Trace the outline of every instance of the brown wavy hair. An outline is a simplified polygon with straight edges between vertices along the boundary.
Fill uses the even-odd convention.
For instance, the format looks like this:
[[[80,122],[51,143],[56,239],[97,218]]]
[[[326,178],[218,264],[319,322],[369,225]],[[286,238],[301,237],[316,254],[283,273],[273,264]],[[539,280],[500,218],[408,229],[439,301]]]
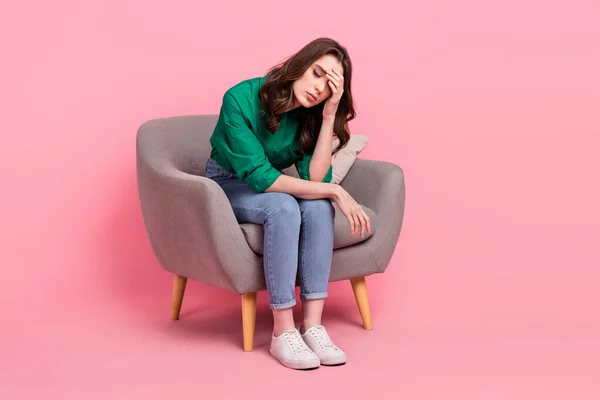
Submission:
[[[327,54],[335,56],[343,66],[344,84],[344,90],[335,117],[333,131],[339,140],[339,144],[332,154],[333,155],[346,146],[350,138],[348,122],[356,117],[351,90],[352,64],[346,49],[334,40],[327,38],[318,38],[306,45],[302,49],[282,63],[269,69],[267,78],[259,90],[259,95],[262,106],[261,117],[268,116],[265,122],[266,129],[274,134],[278,129],[282,114],[288,111],[293,107],[295,100],[292,88],[293,82],[301,77],[310,66],[318,59]],[[322,113],[326,100],[315,106],[303,109],[303,117],[300,127],[300,153],[309,153],[314,151],[322,122]]]

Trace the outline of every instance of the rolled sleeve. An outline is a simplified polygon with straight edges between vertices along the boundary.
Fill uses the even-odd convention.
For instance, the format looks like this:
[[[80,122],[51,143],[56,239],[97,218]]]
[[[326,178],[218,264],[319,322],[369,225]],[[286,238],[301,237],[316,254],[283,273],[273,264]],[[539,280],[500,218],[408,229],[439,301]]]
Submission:
[[[221,114],[224,130],[218,150],[226,156],[237,176],[251,187],[257,192],[262,192],[272,185],[282,174],[281,172],[272,166],[266,155],[262,145],[254,133],[246,122],[238,102],[228,91],[224,96]]]
[[[301,158],[297,161],[295,163],[296,168],[301,179],[310,180],[310,162],[312,158],[312,154],[303,154]],[[330,164],[329,168],[322,181],[326,183],[331,183],[332,179],[332,165]]]

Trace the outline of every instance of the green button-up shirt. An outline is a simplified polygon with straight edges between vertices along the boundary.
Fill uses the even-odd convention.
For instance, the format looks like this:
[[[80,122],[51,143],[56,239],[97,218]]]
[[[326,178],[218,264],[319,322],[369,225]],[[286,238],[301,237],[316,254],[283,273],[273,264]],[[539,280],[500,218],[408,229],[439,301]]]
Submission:
[[[269,132],[264,125],[267,116],[260,118],[260,112],[263,108],[259,98],[259,89],[266,79],[266,75],[262,77],[245,80],[228,89],[224,96],[217,124],[210,139],[212,148],[210,157],[228,171],[235,174],[257,192],[262,192],[273,184],[278,177],[282,174],[281,170],[295,165],[301,178],[310,181],[309,166],[313,154],[300,154],[300,136],[299,127],[302,116],[302,109],[298,108],[282,114],[279,129],[274,133]],[[322,182],[332,182],[332,165],[329,169]]]

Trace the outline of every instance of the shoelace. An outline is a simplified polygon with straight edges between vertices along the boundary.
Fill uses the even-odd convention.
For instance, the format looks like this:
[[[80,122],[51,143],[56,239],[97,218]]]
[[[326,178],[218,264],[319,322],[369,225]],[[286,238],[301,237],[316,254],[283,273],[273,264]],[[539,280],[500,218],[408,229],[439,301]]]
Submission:
[[[299,332],[295,331],[296,332],[284,332],[284,336],[286,340],[290,346],[294,354],[299,354],[306,351],[311,351],[302,338]]]
[[[333,343],[323,327],[315,327],[311,332],[313,336],[314,337],[321,348],[330,347],[337,349],[337,348]]]

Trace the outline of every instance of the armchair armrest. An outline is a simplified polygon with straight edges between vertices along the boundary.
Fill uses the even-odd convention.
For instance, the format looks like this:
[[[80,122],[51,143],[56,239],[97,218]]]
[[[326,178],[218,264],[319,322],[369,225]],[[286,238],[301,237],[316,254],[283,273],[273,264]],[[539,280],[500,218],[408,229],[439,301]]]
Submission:
[[[392,256],[398,240],[402,226],[405,206],[405,185],[403,169],[392,163],[382,161],[362,159],[357,158],[341,185],[358,203],[372,209],[377,214],[377,230],[369,240],[371,249],[381,272],[385,270]]]
[[[169,159],[145,154],[137,142],[137,170],[138,190],[144,222],[153,251],[162,267],[174,273],[242,294],[249,290],[254,274],[260,274],[261,259],[249,248],[225,194],[215,182],[205,177],[184,172],[177,168]]]

